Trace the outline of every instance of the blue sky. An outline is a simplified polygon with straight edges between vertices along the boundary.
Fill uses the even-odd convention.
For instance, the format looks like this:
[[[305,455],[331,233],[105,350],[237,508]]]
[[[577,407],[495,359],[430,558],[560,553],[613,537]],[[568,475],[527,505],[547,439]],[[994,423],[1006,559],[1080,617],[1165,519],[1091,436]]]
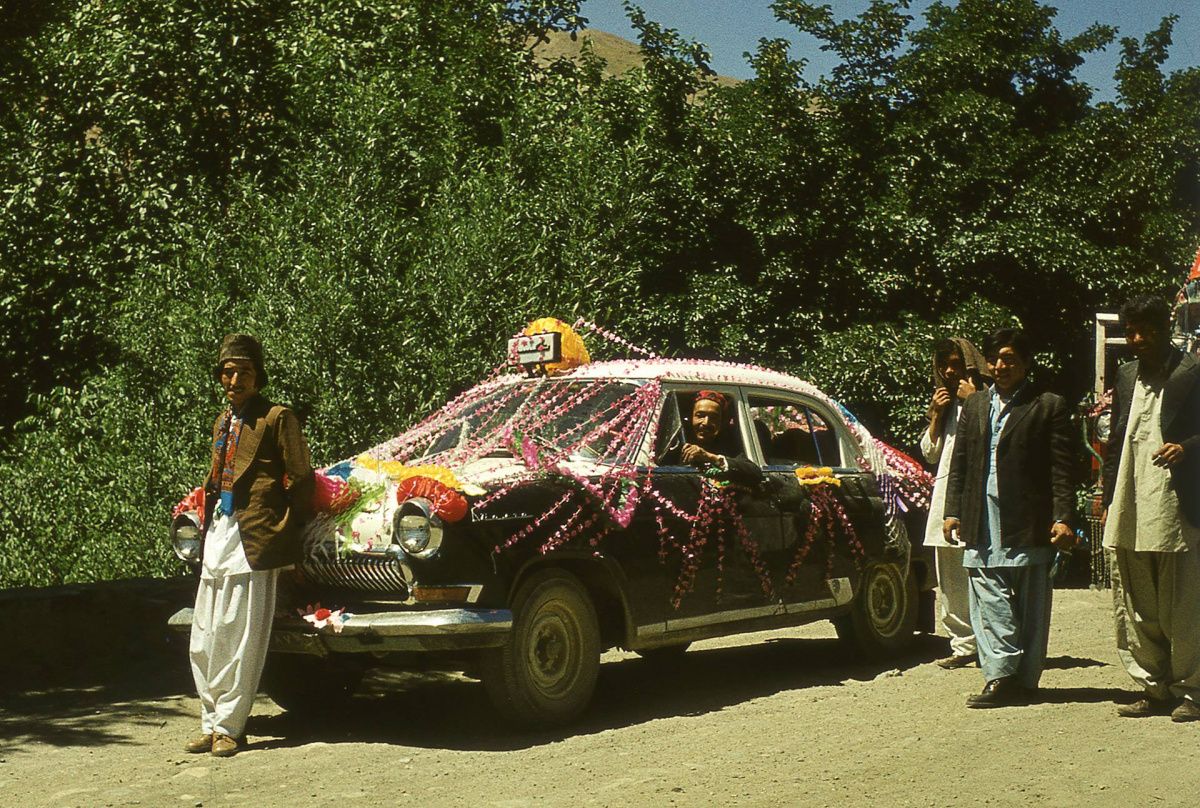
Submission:
[[[638,0],[648,17],[681,33],[686,38],[703,42],[712,53],[712,65],[719,74],[748,79],[752,74],[742,54],[755,49],[760,38],[786,37],[794,42],[793,54],[809,59],[808,78],[813,80],[836,64],[836,57],[818,50],[816,40],[796,32],[792,27],[775,20],[767,0]],[[1200,2],[1196,0],[1051,0],[1047,4],[1059,9],[1055,25],[1067,37],[1077,34],[1096,21],[1118,27],[1118,36],[1142,37],[1157,26],[1162,17],[1176,13],[1180,18],[1175,27],[1168,70],[1200,65]],[[1116,41],[1104,51],[1093,54],[1079,70],[1077,75],[1096,90],[1095,100],[1112,100],[1114,96],[1112,75],[1119,58],[1119,45]],[[624,14],[621,0],[584,0],[582,11],[591,27],[632,38],[633,33]],[[854,16],[868,6],[868,0],[826,0],[838,19]],[[913,0],[910,11],[917,26],[932,0]]]

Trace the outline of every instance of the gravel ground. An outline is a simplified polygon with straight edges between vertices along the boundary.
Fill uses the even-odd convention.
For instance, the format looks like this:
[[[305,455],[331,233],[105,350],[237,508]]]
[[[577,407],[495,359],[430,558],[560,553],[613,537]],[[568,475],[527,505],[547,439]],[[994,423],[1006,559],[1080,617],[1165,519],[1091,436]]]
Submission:
[[[909,655],[885,665],[867,666],[847,655],[828,623],[696,644],[676,667],[658,667],[625,652],[606,653],[594,704],[582,721],[564,732],[531,735],[510,733],[493,717],[480,684],[455,675],[376,677],[345,712],[316,724],[298,722],[261,696],[249,727],[251,747],[231,760],[183,754],[179,746],[197,730],[197,708],[182,653],[76,673],[69,684],[44,684],[0,697],[0,806],[147,806],[588,805],[930,805],[1195,806],[1200,785],[1200,724],[1176,725],[1166,718],[1118,719],[1113,704],[1133,695],[1113,649],[1108,592],[1062,589],[1056,594],[1049,666],[1043,679],[1043,703],[986,712],[966,710],[963,699],[983,685],[977,667],[946,672],[929,663],[946,652],[945,641],[924,636]]]

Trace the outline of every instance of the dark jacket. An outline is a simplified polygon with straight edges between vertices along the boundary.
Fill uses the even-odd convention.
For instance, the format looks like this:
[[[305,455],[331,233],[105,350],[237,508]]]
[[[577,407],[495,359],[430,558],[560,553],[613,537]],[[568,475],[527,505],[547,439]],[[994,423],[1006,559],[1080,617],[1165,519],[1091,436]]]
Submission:
[[[1183,514],[1192,525],[1200,526],[1200,362],[1194,356],[1172,349],[1167,362],[1168,376],[1163,388],[1160,425],[1164,441],[1182,445],[1185,457],[1171,469],[1172,487],[1178,496]],[[1122,454],[1139,363],[1134,361],[1123,364],[1118,370],[1111,408],[1112,425],[1105,455],[1103,474],[1103,503],[1107,508],[1114,498],[1117,473]]]
[[[301,530],[310,515],[314,478],[308,449],[295,414],[284,406],[275,406],[259,394],[246,402],[242,412],[243,424],[234,460],[233,505],[247,561],[252,570],[265,570],[289,565],[299,560],[301,549]],[[211,471],[207,484],[205,524],[210,525],[219,479],[213,480]],[[212,468],[221,468],[214,450],[225,420],[224,412],[216,418],[213,430],[214,452]]]
[[[996,448],[1002,546],[1021,547],[1049,545],[1050,529],[1055,521],[1074,522],[1074,446],[1069,409],[1062,397],[1048,392],[1038,393],[1027,383],[1016,395]],[[987,540],[983,535],[988,448],[991,436],[990,409],[991,391],[980,391],[968,397],[962,407],[947,485],[945,516],[959,518],[961,539],[968,547]]]

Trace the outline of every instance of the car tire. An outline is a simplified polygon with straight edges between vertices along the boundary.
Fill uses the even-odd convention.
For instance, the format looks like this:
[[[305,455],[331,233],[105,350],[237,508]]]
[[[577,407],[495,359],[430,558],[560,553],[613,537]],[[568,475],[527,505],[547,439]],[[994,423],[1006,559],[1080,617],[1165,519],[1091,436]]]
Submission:
[[[909,646],[913,642],[919,607],[919,599],[915,575],[906,574],[902,566],[893,562],[869,562],[864,571],[861,590],[857,593],[851,611],[847,614],[833,621],[839,637],[852,643],[863,656],[875,660],[886,658]]]
[[[287,712],[310,715],[329,712],[345,705],[357,690],[365,673],[365,668],[360,664],[337,656],[327,657],[289,653],[275,653],[269,655],[263,672],[260,689]]]
[[[599,667],[600,643],[599,627],[595,609],[586,591],[575,577],[557,570],[546,570],[534,574],[520,586],[514,598],[514,619],[512,633],[504,646],[486,651],[483,656],[481,673],[486,690],[499,713],[507,720],[529,727],[547,727],[567,723],[580,715],[588,705],[594,692]]]
[[[679,663],[690,646],[690,642],[639,650],[634,652],[649,664],[667,666],[672,666]]]

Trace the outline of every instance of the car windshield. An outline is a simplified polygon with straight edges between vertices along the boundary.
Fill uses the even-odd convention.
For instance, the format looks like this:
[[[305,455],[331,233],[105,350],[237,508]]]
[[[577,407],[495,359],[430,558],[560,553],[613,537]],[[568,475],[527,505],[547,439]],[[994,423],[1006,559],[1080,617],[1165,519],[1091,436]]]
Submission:
[[[423,435],[415,435],[412,456],[426,462],[462,464],[478,458],[518,456],[528,464],[577,458],[609,463],[629,462],[642,439],[654,401],[646,407],[644,383],[597,379],[583,380],[533,379],[481,392],[452,403],[439,419],[422,429]]]

